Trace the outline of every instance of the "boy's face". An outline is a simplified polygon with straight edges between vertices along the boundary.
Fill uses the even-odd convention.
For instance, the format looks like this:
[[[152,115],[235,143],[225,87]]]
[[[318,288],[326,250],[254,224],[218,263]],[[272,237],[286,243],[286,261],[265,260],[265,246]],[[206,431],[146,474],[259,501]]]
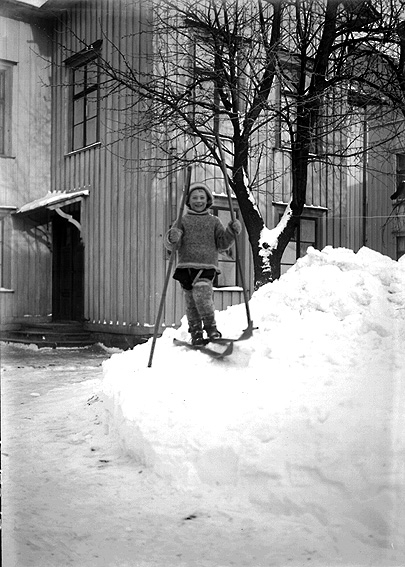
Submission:
[[[192,211],[197,212],[202,212],[206,209],[207,205],[207,195],[205,191],[201,189],[194,189],[191,194],[189,201],[189,205]]]

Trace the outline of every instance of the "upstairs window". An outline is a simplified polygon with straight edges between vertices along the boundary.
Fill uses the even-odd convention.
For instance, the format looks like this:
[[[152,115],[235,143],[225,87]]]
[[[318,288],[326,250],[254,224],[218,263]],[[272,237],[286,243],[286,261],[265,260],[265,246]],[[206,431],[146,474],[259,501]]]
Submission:
[[[233,38],[233,51],[225,41],[220,41],[208,32],[189,22],[185,22],[190,26],[189,100],[191,111],[190,116],[195,129],[209,136],[219,135],[225,139],[233,137],[233,129],[230,116],[236,116],[239,112],[243,112],[244,104],[245,79],[247,62],[243,38]]]
[[[221,104],[219,85],[220,73],[216,68],[215,57],[212,43],[207,36],[200,34],[194,34],[192,41],[192,51],[191,55],[192,67],[191,77],[192,83],[191,97],[192,121],[196,128],[209,136],[213,136],[226,133],[220,126],[221,122],[227,121]]]
[[[295,56],[284,54],[279,54],[278,86],[277,97],[279,118],[276,145],[281,149],[291,149],[291,145],[292,139],[297,135],[297,102],[298,92],[300,85],[300,67]],[[310,133],[309,147],[311,154],[318,154],[321,150],[321,123],[322,117],[320,112],[316,124]],[[311,74],[308,69],[305,78],[304,90],[306,94],[310,84]]]
[[[13,70],[14,64],[0,59],[0,156],[4,156],[7,157],[12,155],[11,125],[12,107],[12,88]]]
[[[278,147],[291,149],[291,140],[295,133],[297,116],[296,107],[296,97],[295,86],[298,81],[298,68],[291,64],[284,63],[280,66],[278,96],[279,116]]]
[[[100,72],[99,59],[101,44],[100,40],[88,48],[76,54],[65,61],[65,63],[70,69],[70,94],[69,117],[69,151],[73,151],[81,149],[91,145],[99,141],[100,137],[99,127],[100,117]]]

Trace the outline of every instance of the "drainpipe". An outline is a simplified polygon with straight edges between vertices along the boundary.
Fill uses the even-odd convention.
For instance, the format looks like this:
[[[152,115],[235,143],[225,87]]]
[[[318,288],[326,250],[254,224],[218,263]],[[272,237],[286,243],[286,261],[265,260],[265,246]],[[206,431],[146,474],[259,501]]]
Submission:
[[[368,142],[367,119],[367,106],[364,107],[363,126],[363,151],[362,192],[362,215],[363,219],[362,232],[362,245],[365,246],[367,245],[367,150]]]

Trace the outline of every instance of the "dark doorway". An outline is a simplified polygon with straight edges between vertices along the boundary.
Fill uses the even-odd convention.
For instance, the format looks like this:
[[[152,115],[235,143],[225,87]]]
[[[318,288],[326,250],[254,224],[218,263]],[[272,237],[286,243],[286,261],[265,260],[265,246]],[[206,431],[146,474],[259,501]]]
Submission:
[[[55,211],[52,224],[53,228],[53,245],[52,320],[57,321],[82,321],[84,316],[84,251],[78,227],[65,218],[60,217]],[[65,208],[63,212],[67,214],[80,223],[80,204],[78,203]]]

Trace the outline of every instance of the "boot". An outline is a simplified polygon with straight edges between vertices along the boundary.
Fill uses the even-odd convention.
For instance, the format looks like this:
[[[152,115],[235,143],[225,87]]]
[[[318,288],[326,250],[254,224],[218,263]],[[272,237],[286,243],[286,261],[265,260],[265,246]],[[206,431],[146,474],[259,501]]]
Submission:
[[[201,319],[195,303],[192,290],[185,290],[186,313],[189,326],[188,330],[191,335],[192,344],[196,346],[204,344],[202,325]]]
[[[222,335],[218,330],[215,323],[208,326],[209,327],[206,326],[204,327],[207,334],[207,336],[209,340],[216,340],[221,338],[223,336]]]
[[[205,342],[203,336],[203,332],[201,324],[199,325],[194,325],[189,327],[189,332],[191,335],[191,341],[192,345],[196,346],[200,346],[205,344]]]

